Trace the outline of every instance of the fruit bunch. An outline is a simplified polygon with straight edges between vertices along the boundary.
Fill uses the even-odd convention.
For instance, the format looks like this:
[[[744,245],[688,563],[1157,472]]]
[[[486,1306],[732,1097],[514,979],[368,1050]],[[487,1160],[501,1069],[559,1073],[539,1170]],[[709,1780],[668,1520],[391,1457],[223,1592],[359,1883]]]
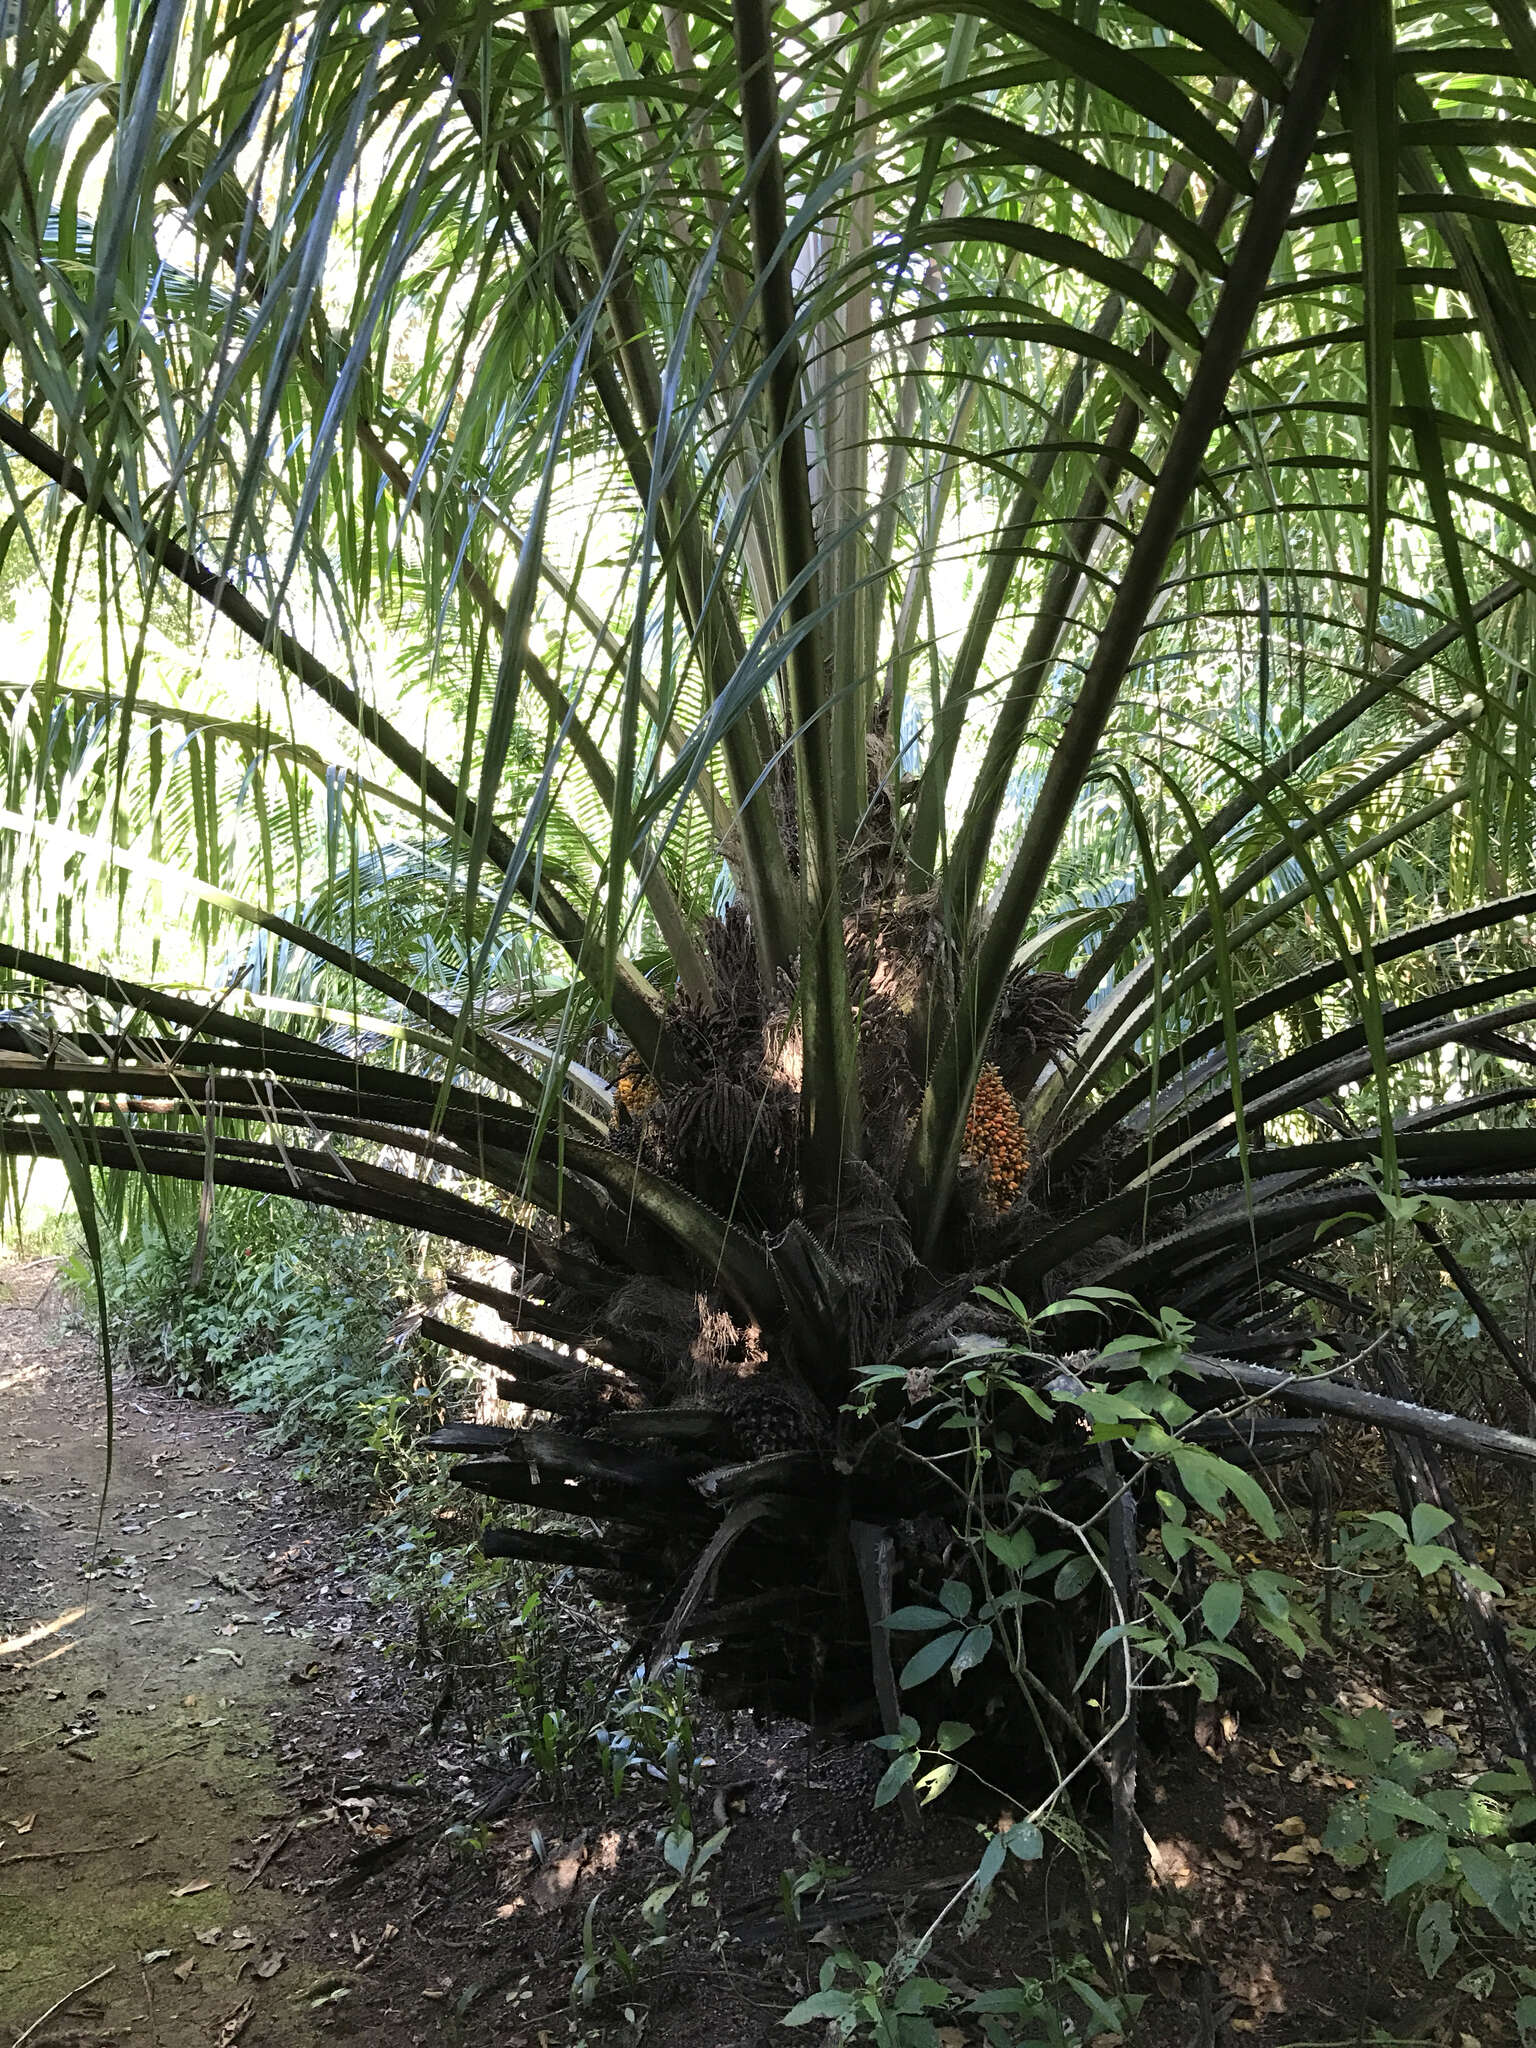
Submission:
[[[629,1053],[621,1064],[614,1088],[614,1124],[621,1129],[627,1125],[643,1123],[658,1101],[659,1092],[655,1082],[638,1056]]]
[[[981,1070],[963,1138],[965,1152],[986,1168],[986,1191],[992,1205],[999,1213],[1009,1208],[1020,1193],[1028,1163],[1027,1139],[1017,1108],[996,1065],[988,1064]]]

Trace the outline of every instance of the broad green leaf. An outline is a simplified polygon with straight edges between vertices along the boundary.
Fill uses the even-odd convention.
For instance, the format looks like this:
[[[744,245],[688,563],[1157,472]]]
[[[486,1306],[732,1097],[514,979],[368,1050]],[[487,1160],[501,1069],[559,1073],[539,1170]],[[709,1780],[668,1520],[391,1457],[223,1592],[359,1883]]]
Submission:
[[[1057,1573],[1052,1590],[1054,1599],[1063,1602],[1074,1598],[1099,1576],[1096,1560],[1086,1554],[1070,1558]]]
[[[959,1770],[958,1764],[947,1762],[928,1771],[917,1783],[917,1790],[921,1797],[921,1803],[925,1805],[942,1795],[953,1781]]]
[[[1420,1914],[1415,1925],[1415,1944],[1426,1975],[1433,1980],[1458,1945],[1459,1938],[1454,1926],[1451,1902],[1443,1898],[1431,1901]]]
[[[930,1679],[947,1664],[966,1637],[966,1631],[953,1630],[932,1638],[907,1661],[900,1674],[900,1684],[904,1687],[914,1687]]]
[[[1021,1571],[1033,1561],[1037,1553],[1035,1540],[1027,1527],[1008,1534],[988,1527],[984,1539],[988,1550],[1010,1571]]]
[[[1207,1587],[1201,1599],[1201,1610],[1205,1625],[1212,1636],[1223,1643],[1232,1632],[1242,1612],[1243,1592],[1241,1584],[1233,1580],[1215,1580]]]
[[[950,1628],[955,1618],[953,1612],[947,1608],[913,1605],[896,1609],[887,1616],[884,1625],[891,1632],[926,1632],[936,1628]]]
[[[982,1662],[992,1647],[994,1631],[989,1623],[968,1630],[953,1660],[952,1674],[956,1680],[966,1671],[974,1668]]]
[[[914,1776],[919,1760],[917,1752],[909,1750],[898,1754],[882,1774],[874,1796],[875,1807],[884,1806],[892,1801]]]
[[[1390,1778],[1381,1778],[1371,1785],[1368,1796],[1368,1805],[1375,1810],[1434,1829],[1442,1825],[1442,1817],[1424,1801]]]
[[[1473,1896],[1507,1931],[1514,1932],[1520,1925],[1519,1911],[1511,1886],[1508,1868],[1504,1861],[1487,1851],[1459,1843],[1451,1853],[1454,1867]]]
[[[989,1837],[976,1876],[977,1890],[984,1892],[991,1886],[1004,1864],[1008,1853],[1007,1834],[998,1830]]]
[[[1383,1897],[1389,1903],[1407,1889],[1434,1883],[1446,1869],[1448,1846],[1444,1833],[1426,1832],[1400,1842],[1389,1859],[1383,1878]]]
[[[857,2001],[851,1993],[836,1987],[817,1991],[794,2005],[783,2015],[779,2023],[787,2027],[802,2027],[819,2020],[835,2022],[851,2016],[857,2011]]]

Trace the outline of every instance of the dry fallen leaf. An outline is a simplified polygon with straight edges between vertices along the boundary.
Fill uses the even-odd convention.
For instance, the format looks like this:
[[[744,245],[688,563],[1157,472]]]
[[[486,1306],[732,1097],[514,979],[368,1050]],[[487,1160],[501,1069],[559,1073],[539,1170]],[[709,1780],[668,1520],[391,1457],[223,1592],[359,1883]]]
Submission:
[[[1290,1839],[1299,1839],[1307,1833],[1307,1824],[1301,1816],[1294,1815],[1284,1819],[1275,1825],[1273,1832]]]
[[[282,1968],[286,1959],[283,1951],[273,1951],[259,1959],[255,1966],[255,1973],[258,1978],[269,1979],[275,1976]]]
[[[175,1889],[170,1895],[174,1898],[183,1898],[204,1892],[212,1888],[213,1880],[202,1879],[189,1882]]]
[[[168,1948],[160,1948],[141,1953],[140,1962],[145,1965],[168,1959],[173,1951]]]
[[[1272,1863],[1306,1867],[1311,1865],[1313,1851],[1303,1843],[1298,1843],[1279,1851],[1270,1859]]]
[[[248,1926],[242,1926],[232,1929],[230,1937],[230,1949],[236,1951],[249,1949],[258,1946],[256,1937]]]
[[[196,1967],[196,1959],[190,1957],[176,1966],[172,1973],[179,1982],[186,1983]]]
[[[194,1931],[194,1939],[200,1946],[214,1946],[219,1940],[223,1931],[221,1927],[213,1926],[208,1928]]]
[[[1144,1939],[1148,1956],[1154,1959],[1171,1958],[1182,1963],[1193,1963],[1196,1959],[1182,1941],[1164,1932],[1150,1929]]]
[[[255,2000],[248,2000],[225,2020],[218,2036],[217,2048],[231,2048],[249,2022],[255,2010]]]
[[[528,1888],[530,1897],[541,1912],[557,1910],[569,1901],[575,1890],[588,1854],[586,1829],[570,1839],[553,1846]]]
[[[1271,1959],[1259,1950],[1245,1956],[1232,1958],[1217,1969],[1217,1980],[1221,1987],[1256,2015],[1256,2023],[1271,2015],[1285,2012],[1286,2000]]]
[[[35,1811],[24,1816],[11,1819],[6,1823],[19,1835],[24,1835],[30,1833],[38,1816]]]

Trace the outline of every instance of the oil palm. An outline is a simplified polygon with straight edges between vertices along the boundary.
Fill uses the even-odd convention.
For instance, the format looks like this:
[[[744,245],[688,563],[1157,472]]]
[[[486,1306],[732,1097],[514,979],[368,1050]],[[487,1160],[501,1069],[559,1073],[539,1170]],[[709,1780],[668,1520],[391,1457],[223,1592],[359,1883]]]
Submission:
[[[1235,1356],[1309,1288],[1319,1239],[1375,1222],[1414,1191],[1524,1200],[1536,1156],[1519,1084],[1472,1092],[1460,1053],[1531,1015],[1527,561],[1536,365],[1527,316],[1536,53],[1523,7],[1290,0],[987,1],[969,10],[528,10],[227,0],[44,9],[21,0],[1,49],[0,328],[8,553],[47,594],[49,629],[8,697],[9,973],[33,995],[11,1021],[5,1144],[146,1174],[257,1188],[405,1222],[513,1260],[521,1279],[498,1300],[518,1341],[489,1351],[508,1393],[552,1419],[462,1469],[488,1493],[647,1529],[673,1578],[672,1623],[707,1599],[716,1632],[780,1625],[863,1658],[833,1534],[911,1511],[904,1466],[863,1456],[844,1404],[871,1361],[922,1365],[990,1326],[974,1285],[1003,1282],[1032,1306],[1087,1280],[1185,1307]],[[240,971],[216,1002],[159,980],[124,913],[179,888]],[[246,705],[210,704],[164,676],[239,645],[261,656]]]

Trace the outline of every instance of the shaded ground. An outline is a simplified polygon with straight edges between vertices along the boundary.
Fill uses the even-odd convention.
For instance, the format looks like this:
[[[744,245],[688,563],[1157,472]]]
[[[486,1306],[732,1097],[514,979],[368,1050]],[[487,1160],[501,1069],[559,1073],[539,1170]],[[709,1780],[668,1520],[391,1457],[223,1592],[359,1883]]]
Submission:
[[[318,2037],[312,2002],[336,1989],[339,1963],[354,1968],[353,1934],[373,1953],[383,1931],[376,1914],[332,1932],[281,1879],[295,1845],[311,1832],[344,1860],[381,1809],[346,1799],[345,1779],[393,1769],[390,1721],[359,1732],[349,1709],[363,1694],[403,1710],[400,1680],[381,1653],[387,1639],[348,1583],[326,1577],[338,1534],[258,1443],[251,1421],[132,1384],[119,1386],[112,1474],[98,1539],[106,1435],[104,1393],[91,1346],[67,1332],[47,1265],[12,1272],[0,1318],[0,1851],[0,2022],[18,2031],[85,1979],[99,1979],[33,2040],[142,2038],[168,2048],[223,2039],[303,2045]],[[328,1797],[317,1801],[305,1788],[318,1771]]]
[[[364,1597],[353,1520],[278,1451],[252,1418],[119,1375],[111,1480],[101,1515],[107,1411],[94,1345],[66,1316],[49,1262],[0,1275],[0,2040],[11,2040],[66,1997],[60,2013],[28,2036],[28,2048],[107,2042],[297,2048],[348,2034],[383,2043],[595,2040],[632,2032],[608,1982],[597,1984],[597,2014],[568,2004],[592,1889],[629,1915],[667,1874],[656,1841],[669,1816],[661,1800],[641,1798],[586,1820],[571,1802],[534,1803],[534,1776],[438,1727],[446,1693],[411,1668],[408,1617]],[[756,1730],[747,1721],[718,1723],[700,1813],[753,1824],[759,1853],[719,1866],[738,1917],[777,1928],[778,1872],[803,1821],[827,1853],[868,1868],[890,1832],[870,1815],[871,1759],[856,1747],[812,1752],[798,1729]],[[706,2044],[771,2038],[776,2018],[802,1991],[802,1975],[757,1944],[701,1977],[696,1957],[657,1958],[646,1985],[645,2008],[672,2014],[650,2037]]]
[[[881,1956],[929,1924],[976,1859],[978,1814],[942,1806],[915,1842],[870,1804],[878,1763],[860,1747],[812,1744],[800,1729],[714,1715],[700,1728],[696,1833],[732,1830],[708,1874],[647,1919],[643,1904],[670,1875],[658,1843],[672,1816],[664,1784],[606,1799],[584,1765],[562,1799],[493,1745],[462,1740],[440,1683],[413,1671],[407,1616],[366,1598],[367,1504],[330,1505],[248,1417],[131,1382],[119,1385],[114,1470],[97,1541],[106,1416],[93,1345],[66,1324],[48,1265],[12,1271],[0,1312],[0,2041],[11,2042],[74,1991],[26,2048],[120,2042],[155,2048],[296,2048],[348,2036],[394,2048],[429,2041],[520,2048],[645,2041],[695,2048],[790,2040],[777,2023],[835,1947]],[[1401,1921],[1381,1909],[1369,1877],[1342,1874],[1318,1848],[1326,1810],[1348,1785],[1319,1766],[1309,1734],[1326,1704],[1388,1704],[1410,1738],[1457,1734],[1470,1751],[1495,1746],[1498,1729],[1447,1641],[1413,1617],[1386,1648],[1283,1679],[1274,1698],[1167,1731],[1143,1770],[1143,1809],[1160,1880],[1135,1949],[1141,2038],[1173,2048],[1395,2037],[1486,2043],[1510,2036],[1498,2014],[1421,1977]],[[947,1919],[926,1968],[970,1991],[1013,1982],[1094,1947],[1093,1902],[1059,1849],[969,1933]],[[805,1892],[800,1929],[786,1923],[781,1887],[818,1854],[853,1874]],[[967,2026],[946,2022],[945,2048],[980,2040]]]
[[[111,1483],[97,1540],[107,1419],[93,1344],[67,1325],[48,1265],[11,1272],[0,1317],[0,2039],[10,2039],[73,1989],[77,1996],[28,2043],[303,2044],[353,2033],[373,2041],[568,2039],[581,1916],[595,1886],[620,1910],[637,1907],[665,1872],[655,1841],[666,1812],[644,1799],[587,1825],[572,1805],[530,1804],[531,1778],[431,1727],[442,1692],[410,1671],[399,1612],[370,1606],[347,1569],[348,1526],[239,1413],[120,1379]],[[798,1730],[758,1731],[722,1724],[701,1806],[737,1822],[750,1810],[771,1856],[722,1865],[739,1915],[777,1928],[777,1873],[803,1820],[826,1852],[866,1866],[888,1832],[870,1816],[870,1760],[856,1748],[812,1755]],[[753,1971],[722,1964],[702,1983],[693,1958],[651,1971],[645,2001],[674,2015],[669,2039],[699,2043],[766,2037],[801,1983],[752,1947]]]

